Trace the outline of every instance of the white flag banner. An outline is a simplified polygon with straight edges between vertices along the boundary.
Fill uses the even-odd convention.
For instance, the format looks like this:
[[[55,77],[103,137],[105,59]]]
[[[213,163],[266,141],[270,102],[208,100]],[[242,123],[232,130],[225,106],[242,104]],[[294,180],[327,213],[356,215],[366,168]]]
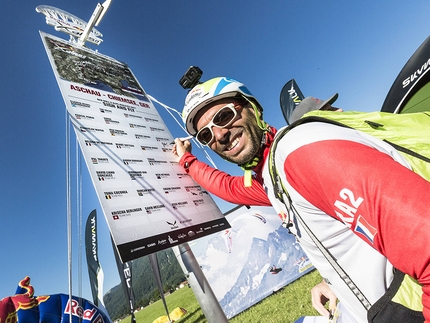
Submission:
[[[127,65],[112,58],[56,37],[40,32],[46,50],[63,97],[92,180],[117,249],[123,262],[146,255],[229,228],[229,224],[209,194],[197,184],[192,179],[177,162],[177,158],[171,151],[173,138],[166,125]]]

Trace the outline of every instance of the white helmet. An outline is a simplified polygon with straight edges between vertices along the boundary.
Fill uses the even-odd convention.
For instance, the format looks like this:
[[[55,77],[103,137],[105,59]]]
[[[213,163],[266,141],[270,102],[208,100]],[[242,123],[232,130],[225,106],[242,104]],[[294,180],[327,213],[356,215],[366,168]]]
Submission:
[[[189,92],[186,97],[182,114],[182,118],[186,129],[189,134],[195,136],[197,132],[194,126],[194,118],[198,111],[205,107],[208,104],[221,99],[231,97],[240,97],[244,96],[249,99],[251,98],[258,102],[245,85],[233,79],[224,77],[217,77],[197,85],[192,89]],[[258,104],[260,109],[262,105]]]

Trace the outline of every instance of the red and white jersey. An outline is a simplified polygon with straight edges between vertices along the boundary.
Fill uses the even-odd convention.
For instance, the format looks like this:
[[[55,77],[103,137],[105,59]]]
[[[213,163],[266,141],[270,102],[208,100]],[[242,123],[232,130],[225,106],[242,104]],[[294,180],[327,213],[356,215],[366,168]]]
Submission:
[[[417,279],[423,286],[423,301],[425,318],[430,322],[430,209],[429,205],[430,183],[411,171],[408,163],[395,149],[385,142],[355,130],[318,122],[313,122],[291,129],[279,142],[275,153],[277,170],[296,210],[321,242],[327,248],[369,301],[372,304],[384,294],[393,277],[391,262],[395,267]],[[348,287],[337,274],[294,217],[290,219],[294,225],[291,230],[298,238],[304,250],[323,277],[329,280],[335,293],[351,315],[355,317],[357,322],[367,322],[365,309]],[[263,179],[270,200],[276,210],[286,212],[286,207],[275,198],[266,159],[263,171]]]
[[[384,294],[392,279],[392,265],[418,280],[423,287],[424,316],[430,323],[430,220],[430,211],[428,200],[430,193],[430,183],[411,171],[408,163],[394,148],[380,140],[358,131],[323,123],[311,122],[292,129],[279,143],[276,152],[277,169],[296,209],[322,243],[331,252],[368,300],[372,304]],[[186,153],[179,162],[199,184],[212,193],[233,203],[255,205],[273,205],[279,212],[286,212],[286,207],[274,197],[269,173],[265,163],[262,175],[260,164],[251,187],[244,187],[242,176],[231,176],[197,160],[192,154]],[[292,217],[295,226],[290,230],[295,232],[303,248],[319,272],[332,283],[332,288],[350,314],[359,322],[367,322],[365,309],[328,263],[311,240]],[[261,182],[263,178],[270,201],[268,200]],[[268,146],[263,156],[267,157]],[[355,322],[351,319],[342,322]]]

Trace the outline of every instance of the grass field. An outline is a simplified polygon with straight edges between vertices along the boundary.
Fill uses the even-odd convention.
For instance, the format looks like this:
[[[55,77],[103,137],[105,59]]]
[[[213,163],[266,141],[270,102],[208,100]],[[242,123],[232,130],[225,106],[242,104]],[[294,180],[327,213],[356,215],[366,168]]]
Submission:
[[[229,322],[234,323],[288,323],[293,322],[301,316],[310,315],[319,315],[311,306],[310,289],[321,281],[321,275],[315,270],[310,273],[305,275],[279,291],[268,297],[252,307],[230,319]],[[182,318],[175,322],[186,323],[206,323],[207,321],[193,293],[191,288],[185,287],[166,297],[166,302],[170,313],[177,307],[181,307],[187,310],[187,314]],[[161,316],[166,315],[163,303],[160,300],[136,313],[136,323],[151,323]],[[123,323],[130,323],[130,316],[120,322]]]

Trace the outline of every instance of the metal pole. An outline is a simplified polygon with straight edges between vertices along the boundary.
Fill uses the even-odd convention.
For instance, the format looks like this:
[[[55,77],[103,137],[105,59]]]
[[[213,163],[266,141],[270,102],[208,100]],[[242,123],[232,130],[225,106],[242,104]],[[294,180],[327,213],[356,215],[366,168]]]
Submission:
[[[84,46],[86,41],[94,26],[98,26],[98,25],[104,16],[111,3],[111,0],[107,0],[102,4],[98,3],[93,13],[82,34],[78,40],[78,45],[80,46]]]
[[[187,243],[184,243],[172,248],[184,273],[188,276],[188,280],[193,291],[207,320],[208,323],[228,323],[227,318],[201,269],[192,251]]]

